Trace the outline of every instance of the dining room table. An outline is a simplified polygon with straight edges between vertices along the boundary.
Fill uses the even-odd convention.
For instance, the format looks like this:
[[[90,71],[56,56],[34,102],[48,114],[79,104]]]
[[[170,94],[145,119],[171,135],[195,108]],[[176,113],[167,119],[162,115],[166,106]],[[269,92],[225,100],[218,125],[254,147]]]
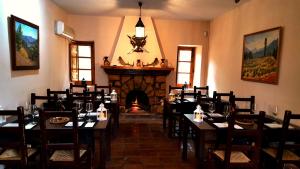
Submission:
[[[95,169],[105,169],[106,161],[110,160],[111,156],[111,119],[112,115],[109,113],[107,116],[107,120],[97,120],[97,112],[93,112],[89,114],[83,113],[78,114],[78,121],[79,127],[78,125],[79,138],[80,142],[84,142],[84,144],[90,144],[92,147],[93,160],[93,164]],[[39,118],[37,114],[29,115],[25,116],[25,133],[26,143],[31,146],[35,147],[40,147],[40,133]],[[64,122],[54,124],[57,125],[61,125],[61,127],[70,127],[68,121],[62,121]],[[0,127],[9,123],[16,123],[15,119],[8,119],[6,122],[1,124]],[[47,125],[51,125],[50,121]],[[64,137],[60,139],[65,139]]]
[[[222,138],[222,137],[226,137],[226,133],[228,125],[226,117],[222,114],[218,113],[204,113],[203,121],[199,122],[194,120],[193,114],[184,114],[183,126],[182,151],[182,160],[187,160],[188,156],[188,142],[189,126],[193,129],[195,133],[195,141],[194,143],[195,155],[199,162],[202,162],[206,160],[206,156],[208,152],[206,149],[206,144],[216,145]],[[282,120],[273,117],[266,114],[264,121],[262,145],[265,146],[271,143],[271,142],[275,142],[279,140],[278,134],[282,126]],[[255,124],[248,125],[242,122],[238,122],[240,123],[234,127],[242,128],[240,129],[250,127]],[[294,125],[290,127],[298,127]],[[221,134],[221,136],[217,136]]]

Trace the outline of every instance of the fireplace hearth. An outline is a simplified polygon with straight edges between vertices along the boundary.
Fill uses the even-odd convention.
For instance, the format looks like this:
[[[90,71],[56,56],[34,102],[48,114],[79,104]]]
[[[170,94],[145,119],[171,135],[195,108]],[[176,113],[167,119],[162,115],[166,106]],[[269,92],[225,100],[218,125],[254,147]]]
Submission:
[[[127,112],[131,112],[133,113],[141,111],[141,110],[148,111],[150,110],[149,100],[148,97],[145,92],[144,92],[140,90],[131,90],[127,95],[126,100],[126,104],[125,109],[126,107]]]
[[[116,90],[119,96],[120,102],[120,110],[124,112],[132,112],[142,110],[151,113],[162,113],[162,108],[161,101],[166,95],[166,77],[174,68],[145,67],[139,67],[117,66],[101,66],[108,75],[109,82],[112,86],[112,88]]]

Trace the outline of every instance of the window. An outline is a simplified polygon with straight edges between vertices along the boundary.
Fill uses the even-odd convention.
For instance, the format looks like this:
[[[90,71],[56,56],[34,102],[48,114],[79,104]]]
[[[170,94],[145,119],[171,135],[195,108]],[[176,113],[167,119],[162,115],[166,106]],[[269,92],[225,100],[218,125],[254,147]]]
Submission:
[[[176,76],[177,80],[177,86],[181,86],[185,84],[188,84],[189,87],[193,86],[194,70],[195,51],[195,47],[183,47],[179,46],[178,48],[177,57],[177,72]]]
[[[71,43],[70,44],[69,48],[70,56],[70,80],[76,84],[80,84],[83,78],[87,83],[88,84],[94,84],[95,80],[95,69],[94,64],[95,66],[94,49],[94,42],[86,41],[75,41]]]

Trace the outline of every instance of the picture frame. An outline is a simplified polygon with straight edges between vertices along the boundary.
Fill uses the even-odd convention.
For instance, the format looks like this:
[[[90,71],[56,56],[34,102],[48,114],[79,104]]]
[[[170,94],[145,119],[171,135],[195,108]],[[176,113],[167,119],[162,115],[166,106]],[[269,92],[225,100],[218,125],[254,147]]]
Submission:
[[[269,29],[249,34],[244,35],[243,44],[243,54],[242,63],[241,78],[242,80],[258,82],[272,84],[278,84],[279,73],[280,57],[279,52],[280,54],[280,44],[282,28],[280,27],[277,27]]]
[[[10,20],[10,34],[11,50],[11,54],[12,70],[34,70],[39,69],[39,26],[17,17],[13,15],[11,15]]]

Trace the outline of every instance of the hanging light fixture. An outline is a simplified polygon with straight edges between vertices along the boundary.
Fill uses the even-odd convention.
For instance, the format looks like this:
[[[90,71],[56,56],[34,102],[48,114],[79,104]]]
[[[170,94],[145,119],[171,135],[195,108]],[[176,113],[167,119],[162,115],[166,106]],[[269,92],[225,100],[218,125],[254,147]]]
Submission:
[[[140,10],[139,18],[137,24],[135,26],[135,35],[131,36],[127,35],[129,37],[131,45],[133,46],[133,49],[127,54],[131,54],[133,52],[148,52],[144,47],[145,43],[146,45],[146,40],[147,36],[145,36],[145,27],[142,21],[141,16],[141,11],[142,3],[140,0],[138,3]]]
[[[138,3],[140,10],[139,20],[138,21],[135,27],[135,36],[138,38],[143,38],[145,35],[145,28],[141,18],[141,12],[142,2],[139,1]]]

